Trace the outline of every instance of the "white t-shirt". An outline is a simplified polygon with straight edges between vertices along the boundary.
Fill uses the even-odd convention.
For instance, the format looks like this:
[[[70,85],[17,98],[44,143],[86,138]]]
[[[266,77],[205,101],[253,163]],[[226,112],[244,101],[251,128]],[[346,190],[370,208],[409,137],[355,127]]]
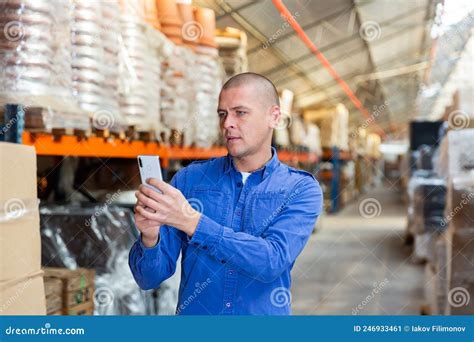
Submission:
[[[250,175],[252,173],[248,172],[241,172],[242,176],[242,180],[243,184],[245,184],[247,180],[247,179]]]

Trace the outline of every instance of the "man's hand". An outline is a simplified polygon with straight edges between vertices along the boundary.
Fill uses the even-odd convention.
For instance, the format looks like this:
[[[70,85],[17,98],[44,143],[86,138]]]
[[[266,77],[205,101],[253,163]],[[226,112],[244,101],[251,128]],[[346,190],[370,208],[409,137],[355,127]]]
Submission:
[[[136,212],[149,223],[144,223],[144,227],[148,224],[160,225],[167,225],[172,226],[184,232],[189,236],[193,235],[199,221],[201,214],[192,207],[180,191],[167,183],[152,178],[147,180],[147,183],[155,187],[161,191],[161,194],[141,184],[136,195],[138,203],[142,204],[135,207]]]
[[[160,223],[155,221],[150,220],[141,215],[138,209],[136,208],[140,208],[152,213],[155,211],[147,207],[138,200],[135,209],[135,222],[136,226],[142,235],[142,240],[143,244],[147,247],[152,247],[156,244],[158,240],[159,234]]]

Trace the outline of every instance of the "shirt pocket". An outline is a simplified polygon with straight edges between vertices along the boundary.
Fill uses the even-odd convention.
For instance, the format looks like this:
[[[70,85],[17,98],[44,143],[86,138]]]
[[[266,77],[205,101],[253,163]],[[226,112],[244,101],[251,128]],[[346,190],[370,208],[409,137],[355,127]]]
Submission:
[[[261,236],[283,209],[284,199],[285,195],[283,191],[259,193],[252,196],[249,203],[250,205],[250,209],[248,213],[248,220],[246,220],[246,232],[256,236]]]
[[[191,206],[196,210],[213,220],[220,224],[223,224],[223,221],[226,215],[227,203],[227,198],[224,193],[216,190],[200,189],[194,189],[189,191],[188,195],[186,197]]]

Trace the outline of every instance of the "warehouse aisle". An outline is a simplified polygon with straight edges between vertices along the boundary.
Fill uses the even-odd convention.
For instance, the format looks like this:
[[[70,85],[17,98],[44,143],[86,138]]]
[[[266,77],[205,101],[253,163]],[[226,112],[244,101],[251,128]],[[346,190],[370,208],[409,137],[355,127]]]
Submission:
[[[303,253],[299,258],[293,270],[292,302],[293,314],[336,315],[379,315],[418,314],[423,296],[423,266],[411,263],[409,248],[404,245],[404,231],[406,223],[405,207],[399,200],[400,196],[397,190],[386,187],[376,189],[345,208],[339,214],[323,217],[321,229],[312,236]]]

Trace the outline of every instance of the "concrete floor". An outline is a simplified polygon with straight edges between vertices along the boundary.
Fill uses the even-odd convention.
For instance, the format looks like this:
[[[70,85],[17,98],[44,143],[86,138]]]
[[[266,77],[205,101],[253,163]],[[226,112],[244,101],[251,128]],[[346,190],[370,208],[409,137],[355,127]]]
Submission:
[[[336,215],[327,215],[321,218],[322,228],[313,235],[293,268],[292,305],[294,315],[418,315],[422,304],[424,268],[412,262],[410,256],[410,248],[404,245],[404,232],[406,224],[406,210],[397,191],[388,187],[377,189],[363,196]],[[370,210],[370,202],[375,212],[380,214],[373,218],[374,212]]]

